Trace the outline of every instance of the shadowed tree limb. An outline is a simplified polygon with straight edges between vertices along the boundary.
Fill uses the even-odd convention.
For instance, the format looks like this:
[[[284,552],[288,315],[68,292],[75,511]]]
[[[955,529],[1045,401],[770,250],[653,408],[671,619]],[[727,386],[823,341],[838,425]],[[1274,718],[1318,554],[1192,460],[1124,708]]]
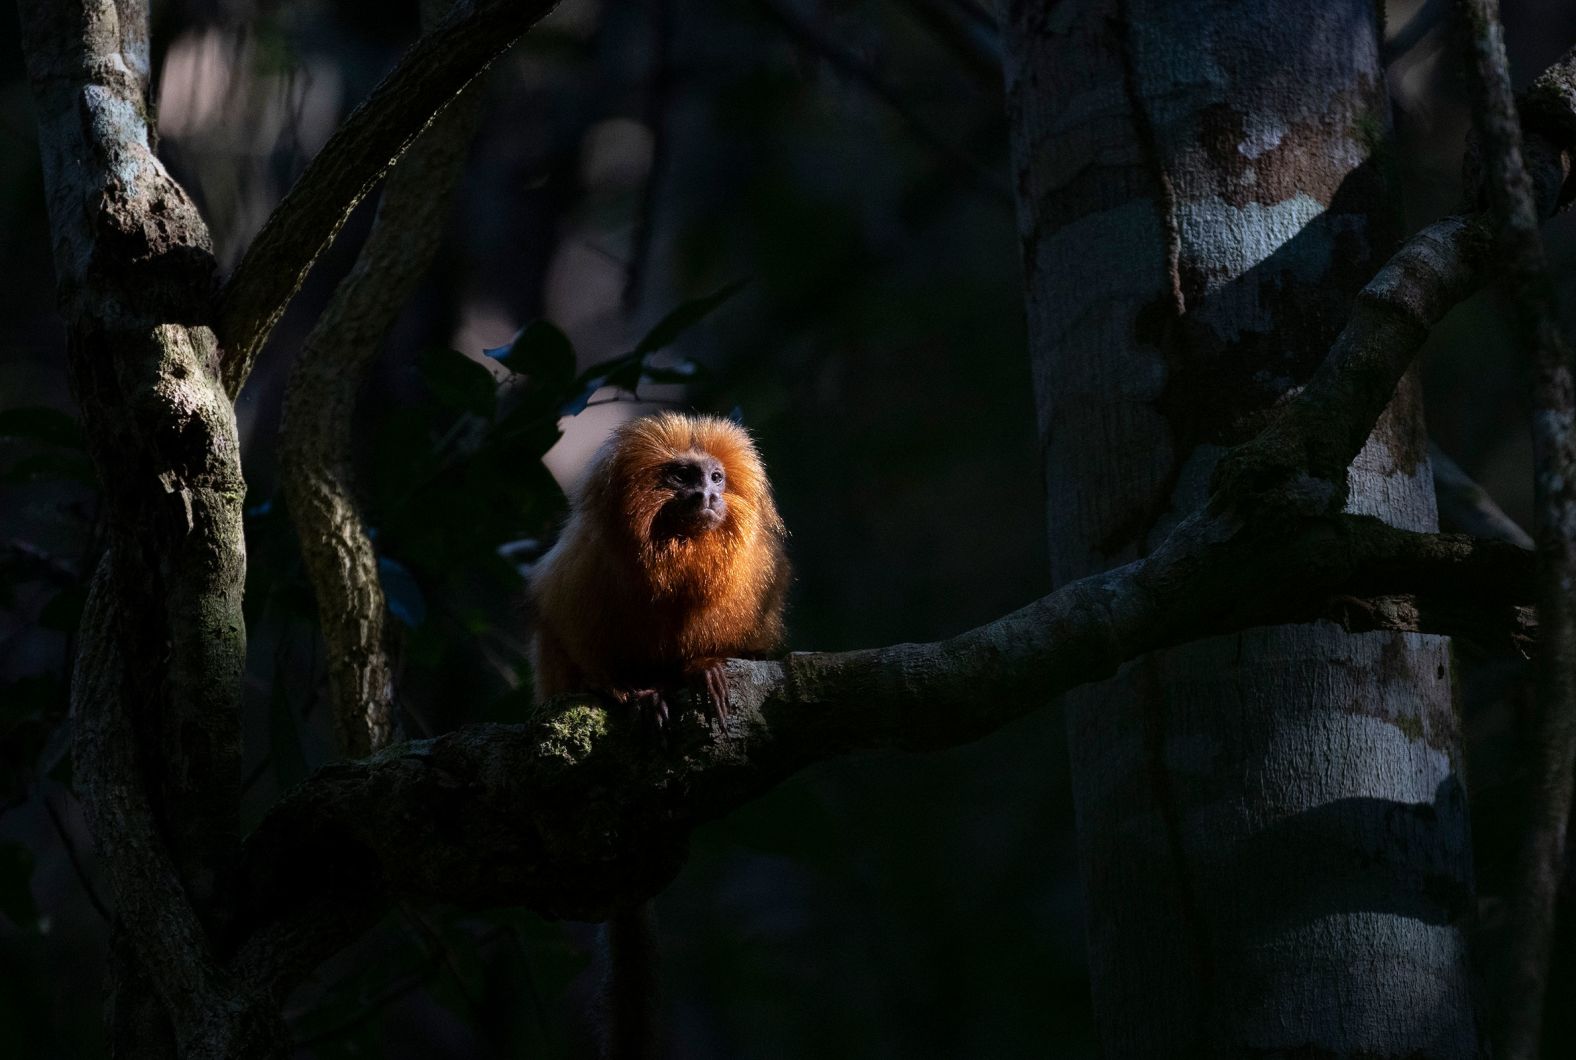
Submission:
[[[646,734],[588,697],[561,697],[523,725],[478,725],[321,770],[274,807],[247,843],[246,873],[254,941],[242,954],[249,975],[278,995],[346,940],[292,927],[295,922],[371,924],[390,898],[417,898],[473,907],[523,905],[548,916],[601,920],[654,894],[679,869],[689,829],[746,803],[805,766],[852,752],[884,748],[931,750],[969,743],[1043,706],[1061,692],[1111,675],[1123,662],[1158,648],[1257,625],[1327,619],[1350,629],[1463,634],[1525,652],[1535,636],[1531,553],[1500,542],[1397,530],[1366,516],[1300,519],[1294,532],[1232,528],[1214,516],[1189,519],[1149,558],[1071,584],[1018,611],[945,641],[831,654],[795,653],[780,661],[728,663],[732,710],[726,727],[709,728],[697,710],[680,713],[666,747],[654,752]]]
[[[1466,37],[1474,87],[1474,126],[1481,148],[1482,187],[1496,222],[1496,248],[1514,305],[1520,341],[1531,351],[1538,614],[1544,640],[1535,667],[1536,711],[1530,745],[1534,757],[1532,803],[1511,891],[1506,973],[1502,984],[1500,1050],[1512,1060],[1533,1060],[1540,1052],[1544,1003],[1553,939],[1555,905],[1562,873],[1576,754],[1576,493],[1576,403],[1571,370],[1571,352],[1558,325],[1554,293],[1538,229],[1540,214],[1533,184],[1523,160],[1522,131],[1508,73],[1497,0],[1458,0],[1459,19]]]
[[[329,245],[352,210],[419,134],[471,81],[518,38],[556,6],[556,0],[460,0],[447,17],[413,44],[397,65],[328,140],[266,222],[224,286],[219,323],[226,391],[234,398],[246,380],[259,349],[320,254]]]
[[[356,261],[303,345],[289,375],[279,436],[283,487],[317,605],[327,647],[329,697],[341,751],[354,758],[382,748],[394,735],[392,671],[385,645],[386,605],[378,574],[376,555],[357,502],[351,456],[351,433],[356,399],[370,364],[441,243],[446,216],[480,112],[482,85],[475,81],[420,135],[388,175],[371,231]],[[449,0],[426,0],[422,21],[430,25]]]

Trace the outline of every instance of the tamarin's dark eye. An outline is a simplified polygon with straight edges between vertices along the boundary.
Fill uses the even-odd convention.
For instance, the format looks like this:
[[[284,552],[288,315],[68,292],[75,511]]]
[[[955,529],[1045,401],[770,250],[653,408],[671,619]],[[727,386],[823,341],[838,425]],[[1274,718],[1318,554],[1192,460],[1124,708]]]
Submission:
[[[714,471],[711,476],[711,481],[715,483],[721,483],[723,480],[723,476],[720,472]]]

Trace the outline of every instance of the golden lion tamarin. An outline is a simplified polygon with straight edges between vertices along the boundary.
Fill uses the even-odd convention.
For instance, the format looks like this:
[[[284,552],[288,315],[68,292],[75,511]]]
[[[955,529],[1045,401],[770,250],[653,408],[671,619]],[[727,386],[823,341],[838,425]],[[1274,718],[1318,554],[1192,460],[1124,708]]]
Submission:
[[[529,592],[536,620],[533,661],[538,702],[569,691],[598,692],[635,708],[646,722],[659,727],[669,719],[666,689],[690,679],[704,680],[709,711],[725,721],[729,704],[721,661],[727,657],[764,655],[780,645],[789,572],[782,525],[762,462],[746,430],[727,419],[662,412],[617,427],[570,498],[570,515],[560,538],[533,571]],[[662,1053],[656,1026],[656,946],[649,905],[613,914],[606,934],[604,1058],[646,1060]]]
[[[726,657],[761,656],[780,646],[789,572],[782,525],[761,460],[747,431],[723,417],[663,412],[621,424],[599,452],[582,484],[570,497],[570,515],[558,543],[540,560],[529,589],[537,621],[534,666],[538,702],[567,691],[601,692],[633,706],[658,726],[667,721],[669,709],[663,690],[688,680],[703,679],[712,710],[726,718],[728,703],[721,662]]]

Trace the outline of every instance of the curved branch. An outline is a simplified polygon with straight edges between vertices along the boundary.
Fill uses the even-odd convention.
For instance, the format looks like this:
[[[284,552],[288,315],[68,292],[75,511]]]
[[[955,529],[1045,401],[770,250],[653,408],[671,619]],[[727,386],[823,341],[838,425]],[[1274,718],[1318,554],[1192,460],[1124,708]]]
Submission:
[[[586,698],[561,698],[525,725],[478,725],[319,771],[274,808],[247,842],[248,921],[257,943],[245,951],[249,969],[277,992],[343,942],[292,929],[293,921],[332,922],[339,910],[355,924],[377,916],[381,901],[404,896],[470,906],[523,905],[554,918],[599,919],[655,893],[678,869],[689,829],[738,807],[809,764],[851,752],[881,748],[932,750],[971,742],[1154,649],[1248,626],[1325,618],[1352,630],[1420,631],[1481,636],[1525,648],[1530,640],[1531,554],[1503,543],[1399,531],[1367,516],[1306,520],[1291,534],[1243,528],[1206,516],[1189,520],[1151,557],[1071,584],[1014,613],[945,641],[834,654],[795,653],[780,661],[728,663],[733,710],[725,727],[709,728],[697,712],[681,713],[659,753],[638,728]]]
[[[1262,434],[1222,457],[1214,476],[1215,491],[1236,502],[1279,494],[1317,505],[1345,500],[1346,470],[1363,445],[1433,324],[1483,284],[1484,266],[1490,263],[1495,225],[1488,213],[1448,217],[1415,234],[1362,290],[1348,322],[1310,382]],[[1528,134],[1528,204],[1532,218],[1547,219],[1572,200],[1571,151],[1576,142],[1576,52],[1575,48],[1536,80],[1528,93],[1529,105],[1539,118]],[[1316,497],[1309,496],[1310,478],[1320,480]]]
[[[1532,404],[1539,617],[1546,640],[1535,670],[1536,714],[1529,744],[1533,755],[1533,797],[1512,890],[1501,1048],[1508,1058],[1533,1058],[1539,1055],[1557,898],[1562,878],[1576,758],[1576,600],[1570,589],[1576,577],[1576,385],[1571,374],[1571,351],[1559,326],[1554,291],[1538,229],[1541,212],[1523,155],[1522,129],[1512,94],[1496,0],[1458,0],[1475,80],[1474,126],[1482,148],[1483,189],[1497,223],[1498,245],[1516,312],[1520,340],[1533,352]]]
[[[462,0],[442,22],[419,38],[394,69],[336,131],[267,220],[224,287],[219,315],[225,386],[231,397],[240,392],[260,347],[320,254],[331,242],[353,209],[421,131],[483,70],[556,5],[556,0]]]
[[[356,500],[351,452],[351,428],[357,396],[370,364],[442,241],[443,223],[480,113],[481,85],[473,82],[421,135],[392,170],[385,185],[374,224],[352,270],[339,287],[293,363],[286,391],[280,430],[281,479],[327,643],[329,696],[341,750],[354,758],[382,748],[393,737],[392,671],[384,643],[385,604],[375,554]]]

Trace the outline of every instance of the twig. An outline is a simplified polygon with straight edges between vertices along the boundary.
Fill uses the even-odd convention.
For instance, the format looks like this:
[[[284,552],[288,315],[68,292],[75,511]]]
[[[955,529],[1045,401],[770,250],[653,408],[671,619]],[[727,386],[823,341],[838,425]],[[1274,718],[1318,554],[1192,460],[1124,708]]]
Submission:
[[[825,60],[829,65],[887,107],[907,125],[916,138],[943,159],[950,167],[966,176],[971,186],[983,196],[1011,209],[1014,205],[1010,191],[976,159],[941,136],[920,116],[903,96],[883,80],[877,71],[857,55],[821,34],[798,13],[779,0],[756,0],[764,13],[798,44]]]
[[[374,549],[357,503],[350,450],[354,407],[365,373],[441,243],[447,211],[479,114],[482,85],[473,82],[418,138],[388,176],[374,224],[357,261],[306,340],[290,371],[280,429],[281,478],[327,644],[329,698],[341,749],[353,758],[381,748],[393,737],[392,676],[384,644],[386,609]],[[432,21],[432,8],[448,8],[448,0],[428,0],[423,21]]]
[[[1535,670],[1536,716],[1530,741],[1534,762],[1533,800],[1511,895],[1507,974],[1504,980],[1501,1052],[1512,1060],[1533,1060],[1539,1053],[1557,894],[1562,871],[1576,757],[1576,597],[1571,590],[1576,573],[1576,403],[1569,348],[1557,322],[1554,294],[1538,229],[1539,213],[1522,155],[1522,134],[1507,67],[1497,0],[1457,0],[1475,80],[1474,126],[1483,150],[1484,188],[1498,226],[1497,238],[1521,338],[1534,355],[1532,388],[1539,620],[1542,644]]]
[[[223,371],[226,389],[233,398],[246,380],[261,345],[320,254],[329,245],[352,210],[432,119],[456,98],[465,86],[556,5],[554,0],[477,0],[459,5],[433,30],[422,35],[395,67],[332,136],[270,216],[223,289],[219,331],[224,350]]]
[[[36,572],[40,578],[56,586],[73,586],[81,580],[81,576],[68,564],[39,547],[19,538],[13,538],[0,546],[0,550],[13,552],[21,565],[30,572]]]

